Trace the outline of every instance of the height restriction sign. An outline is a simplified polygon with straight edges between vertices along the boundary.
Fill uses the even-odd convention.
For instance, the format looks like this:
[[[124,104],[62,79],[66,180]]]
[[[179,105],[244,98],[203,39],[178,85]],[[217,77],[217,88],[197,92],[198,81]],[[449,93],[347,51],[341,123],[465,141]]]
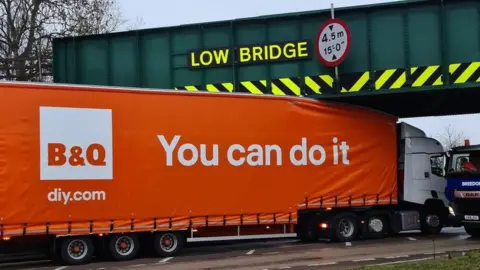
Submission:
[[[321,26],[319,31],[317,35],[316,44],[316,50],[319,61],[323,63],[325,66],[332,67],[336,66],[342,62],[348,54],[351,44],[351,36],[350,31],[348,27],[344,21],[336,18],[327,21]]]

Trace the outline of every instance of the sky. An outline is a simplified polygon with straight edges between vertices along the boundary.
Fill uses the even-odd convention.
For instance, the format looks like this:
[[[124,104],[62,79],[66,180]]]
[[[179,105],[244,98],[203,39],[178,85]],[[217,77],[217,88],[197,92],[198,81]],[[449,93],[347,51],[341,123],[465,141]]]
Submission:
[[[256,16],[303,11],[323,9],[330,8],[330,4],[333,3],[335,7],[343,7],[378,3],[395,2],[391,0],[302,0],[295,1],[287,0],[245,0],[237,1],[215,0],[176,0],[172,1],[160,0],[117,0],[125,17],[133,22],[140,17],[142,23],[139,28],[151,28],[194,23],[201,23],[214,21]],[[401,119],[400,120],[406,122],[424,130],[427,135],[437,137],[444,133],[445,128],[449,126],[454,130],[464,133],[464,135],[469,138],[472,144],[480,144],[480,125],[471,123],[480,123],[480,114],[473,114],[471,115],[463,115],[436,117],[428,117]]]

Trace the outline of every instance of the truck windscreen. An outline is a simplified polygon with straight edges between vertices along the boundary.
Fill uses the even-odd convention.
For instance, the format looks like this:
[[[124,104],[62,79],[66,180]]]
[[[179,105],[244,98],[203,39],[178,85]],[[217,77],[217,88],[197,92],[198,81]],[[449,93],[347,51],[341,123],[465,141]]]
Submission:
[[[445,192],[446,196],[449,201],[452,201],[454,198],[455,191],[473,191],[480,190],[480,151],[469,151],[453,152],[451,153],[448,165],[446,179],[447,177],[447,186]]]
[[[476,151],[472,152],[468,152],[452,153],[448,167],[447,171],[449,175],[454,176],[452,175],[460,176],[464,175],[466,177],[479,174],[480,172],[479,167],[480,169],[480,151]]]

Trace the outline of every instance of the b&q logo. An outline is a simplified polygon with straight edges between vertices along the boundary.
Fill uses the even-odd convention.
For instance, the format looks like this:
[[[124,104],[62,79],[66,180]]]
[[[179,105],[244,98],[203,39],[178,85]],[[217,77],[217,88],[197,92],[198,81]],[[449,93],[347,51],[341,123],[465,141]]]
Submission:
[[[79,146],[73,146],[70,150],[69,155],[66,151],[67,149],[65,145],[61,143],[48,143],[48,166],[64,166],[67,162],[72,166],[84,166],[88,164],[95,166],[105,166],[106,151],[104,147],[100,144],[96,143],[89,145],[84,153],[83,149]]]
[[[109,180],[113,178],[112,120],[112,111],[108,109],[74,108],[54,107],[40,107],[40,176],[41,180]]]

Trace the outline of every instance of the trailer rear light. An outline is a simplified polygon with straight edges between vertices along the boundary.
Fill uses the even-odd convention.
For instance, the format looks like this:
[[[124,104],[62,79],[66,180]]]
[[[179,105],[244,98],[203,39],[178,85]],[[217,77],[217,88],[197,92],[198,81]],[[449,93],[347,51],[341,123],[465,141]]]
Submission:
[[[323,229],[327,229],[328,227],[328,223],[320,223],[319,226],[319,228]]]

